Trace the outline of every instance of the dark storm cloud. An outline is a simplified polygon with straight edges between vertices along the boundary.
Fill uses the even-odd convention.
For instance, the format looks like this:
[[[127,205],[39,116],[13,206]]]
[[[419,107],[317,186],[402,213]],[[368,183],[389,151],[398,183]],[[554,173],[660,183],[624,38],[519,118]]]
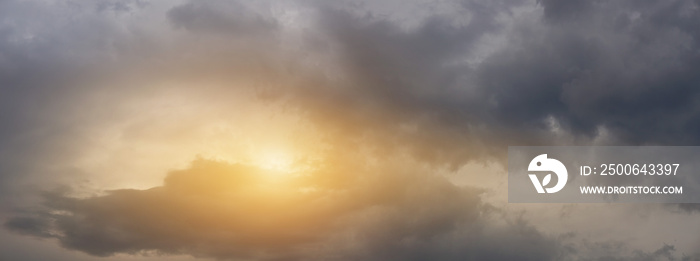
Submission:
[[[489,35],[503,33],[503,28],[495,19],[499,15],[508,17],[521,3],[488,3],[466,0],[463,13],[475,15],[468,25],[456,26],[441,16],[430,19],[417,29],[407,31],[386,20],[377,21],[333,9],[323,10],[318,21],[326,41],[340,53],[340,68],[346,78],[326,84],[340,87],[317,90],[301,103],[323,122],[341,123],[342,133],[372,139],[372,143],[408,148],[418,158],[428,161],[460,164],[465,160],[491,155],[502,157],[505,146],[517,144],[587,144],[600,135],[609,135],[613,144],[644,144],[689,145],[698,143],[698,93],[700,57],[696,30],[690,25],[700,23],[700,12],[695,1],[677,1],[654,3],[627,1],[575,1],[571,3],[558,1],[543,1],[544,17],[516,23],[505,37],[506,44],[474,66],[461,61],[473,54],[476,41]],[[552,122],[562,131],[574,137],[573,141],[558,141],[553,133]]]
[[[47,193],[45,207],[42,211],[9,220],[5,226],[13,231],[45,238],[57,238],[63,247],[101,256],[107,256],[117,253],[136,253],[153,250],[165,254],[179,254],[230,259],[239,258],[252,258],[256,260],[325,260],[330,257],[353,260],[500,260],[504,259],[549,260],[560,254],[557,243],[522,221],[494,230],[486,218],[495,214],[492,208],[480,202],[477,189],[455,187],[444,179],[417,173],[379,171],[371,176],[357,175],[356,169],[348,173],[312,173],[280,182],[278,177],[271,181],[265,179],[266,175],[278,175],[247,166],[203,160],[197,160],[188,169],[170,172],[162,186],[144,190],[116,190],[106,195],[79,199],[65,196],[60,193]],[[324,182],[328,175],[348,175],[343,184],[330,186]],[[314,188],[312,192],[300,192],[300,188]]]
[[[409,136],[396,143],[417,144],[426,134],[439,144],[440,136],[448,136],[452,140],[463,141],[460,136],[477,137],[491,146],[503,146],[516,143],[542,144],[553,135],[546,119],[555,119],[564,130],[586,142],[599,134],[600,128],[605,128],[623,144],[694,144],[699,141],[696,125],[699,77],[697,73],[699,62],[697,30],[687,25],[700,23],[697,3],[688,1],[678,1],[653,4],[614,1],[576,2],[542,1],[545,17],[536,22],[518,23],[506,38],[508,42],[505,47],[490,55],[474,68],[454,62],[462,55],[467,57],[475,41],[487,33],[498,33],[500,28],[494,21],[495,14],[509,14],[508,6],[466,3],[465,14],[471,8],[477,12],[469,26],[454,27],[438,19],[428,21],[418,30],[407,32],[385,21],[372,23],[362,22],[362,17],[353,17],[332,11],[319,22],[329,31],[327,35],[342,53],[343,71],[352,75],[343,84],[344,95],[332,96],[336,100],[325,111],[339,110],[349,114],[348,118],[367,120],[355,126],[368,126]],[[416,123],[418,131],[415,135],[394,128],[401,123]],[[449,146],[439,147],[450,155],[459,155],[459,150]],[[475,144],[468,142],[453,142],[461,146]],[[350,109],[335,108],[336,104]]]
[[[572,133],[593,136],[598,127],[608,128],[626,144],[647,144],[690,145],[699,142],[694,120],[697,116],[697,87],[700,79],[695,72],[699,63],[697,32],[685,24],[700,21],[696,3],[688,1],[663,2],[651,5],[634,2],[594,2],[579,12],[586,16],[564,15],[556,19],[545,19],[543,27],[532,36],[518,35],[515,44],[485,62],[480,77],[483,93],[494,96],[498,104],[489,114],[496,116],[502,126],[517,128],[551,115]],[[543,2],[546,14],[557,18],[557,12],[565,13],[572,10],[561,10],[560,2]]]

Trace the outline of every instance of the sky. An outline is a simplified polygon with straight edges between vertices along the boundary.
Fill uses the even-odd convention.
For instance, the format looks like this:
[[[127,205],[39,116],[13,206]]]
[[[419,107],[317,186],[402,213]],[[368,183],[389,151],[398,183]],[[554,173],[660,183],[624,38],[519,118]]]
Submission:
[[[576,0],[342,0],[336,1],[302,0],[80,1],[0,0],[0,260],[700,260],[700,206],[690,204],[509,204],[507,200],[507,146],[700,145],[700,1]]]

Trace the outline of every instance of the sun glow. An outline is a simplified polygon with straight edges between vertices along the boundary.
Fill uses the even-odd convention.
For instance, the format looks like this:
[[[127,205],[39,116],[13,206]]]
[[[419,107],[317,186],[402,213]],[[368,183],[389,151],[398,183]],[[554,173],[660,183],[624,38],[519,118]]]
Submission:
[[[293,165],[294,161],[292,156],[288,152],[280,150],[267,150],[259,153],[258,158],[254,160],[254,164],[264,169],[276,171],[281,172],[289,173],[293,171]]]

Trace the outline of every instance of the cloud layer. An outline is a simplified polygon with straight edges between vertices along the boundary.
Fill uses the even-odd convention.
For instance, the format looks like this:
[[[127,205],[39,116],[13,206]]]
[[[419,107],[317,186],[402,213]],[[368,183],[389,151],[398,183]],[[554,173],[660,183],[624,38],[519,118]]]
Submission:
[[[521,222],[515,222],[495,231],[487,219],[499,215],[481,202],[476,189],[456,187],[444,179],[418,173],[381,171],[370,175],[319,171],[291,176],[236,164],[230,164],[200,159],[192,163],[191,168],[170,172],[163,185],[146,190],[115,190],[104,195],[86,198],[73,198],[57,192],[45,194],[45,209],[32,216],[16,217],[6,222],[6,227],[14,231],[40,237],[57,238],[62,246],[99,256],[108,256],[117,253],[142,253],[150,251],[165,254],[187,254],[203,257],[273,260],[326,259],[330,258],[374,260],[397,259],[422,259],[461,260],[465,258],[481,259],[515,259],[534,260],[551,259],[558,254],[557,243]],[[328,183],[329,175],[347,175],[341,184]]]
[[[102,1],[96,3],[0,1],[0,153],[0,210],[8,231],[57,240],[62,247],[98,256],[126,254],[178,254],[204,258],[282,260],[429,260],[696,259],[697,237],[640,229],[649,220],[619,215],[617,229],[660,236],[627,246],[620,235],[585,236],[586,231],[605,230],[605,225],[573,221],[562,217],[588,206],[512,206],[502,202],[504,183],[486,181],[504,179],[503,172],[463,171],[471,164],[504,164],[509,145],[698,145],[699,46],[700,2],[686,0],[650,2],[630,1],[333,1],[205,1],[178,2]],[[667,221],[666,232],[696,227],[694,204],[660,208],[603,206],[579,215],[594,218],[630,210]],[[302,168],[287,176],[254,166],[255,156],[281,148],[292,150]],[[543,225],[544,213],[563,218]],[[577,227],[551,229],[567,222],[577,223]],[[466,187],[449,178],[462,175]],[[70,189],[54,191],[55,185],[67,185]],[[199,154],[205,157],[185,166]]]

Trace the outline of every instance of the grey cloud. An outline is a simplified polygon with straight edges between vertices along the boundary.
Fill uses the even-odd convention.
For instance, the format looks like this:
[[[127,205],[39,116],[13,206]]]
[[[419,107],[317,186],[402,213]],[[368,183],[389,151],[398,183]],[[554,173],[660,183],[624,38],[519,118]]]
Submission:
[[[595,250],[588,256],[580,258],[579,260],[590,260],[613,261],[638,260],[648,261],[659,260],[677,261],[675,260],[683,261],[698,260],[697,256],[689,256],[682,253],[679,257],[674,246],[672,245],[665,244],[659,248],[648,252],[638,250],[632,251],[632,253],[627,255],[623,255],[619,253],[621,249],[625,249],[624,244],[620,243],[597,243],[594,248]]]
[[[98,1],[96,4],[96,9],[99,11],[110,11],[116,13],[128,13],[140,8],[147,6],[147,3],[139,0],[132,0],[128,1]]]
[[[542,0],[538,1],[544,8],[544,12],[545,18],[556,22],[558,21],[570,19],[576,19],[585,17],[598,2],[599,1],[580,1],[576,0],[568,1],[560,1]]]
[[[194,32],[205,33],[219,33],[234,34],[238,37],[250,37],[251,35],[268,33],[276,27],[276,22],[268,17],[262,16],[243,4],[233,1],[217,1],[194,1],[175,7],[168,11],[167,15],[169,19],[176,28],[183,28]]]
[[[11,228],[16,231],[29,235],[34,235],[42,237],[49,237],[51,233],[47,232],[50,227],[48,223],[44,222],[45,220],[38,219],[26,217],[21,217],[17,218],[14,218],[6,222],[6,227]]]

